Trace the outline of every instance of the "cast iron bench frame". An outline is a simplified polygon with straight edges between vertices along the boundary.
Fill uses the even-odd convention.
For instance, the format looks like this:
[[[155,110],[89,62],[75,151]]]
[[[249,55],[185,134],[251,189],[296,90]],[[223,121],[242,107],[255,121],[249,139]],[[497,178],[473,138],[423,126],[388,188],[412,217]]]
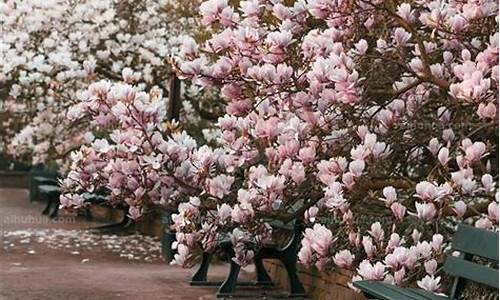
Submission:
[[[46,184],[42,184],[37,187],[38,191],[39,189],[40,196],[46,200],[46,205],[42,213],[44,215],[48,214],[51,219],[56,218],[58,213],[60,202],[59,198],[60,194],[60,187],[56,185]],[[51,210],[54,205],[55,203],[55,207]]]
[[[288,244],[283,247],[265,246],[257,251],[254,258],[254,262],[256,270],[256,282],[238,282],[238,277],[241,267],[236,263],[232,259],[235,255],[231,241],[227,239],[220,242],[219,247],[230,257],[230,270],[224,282],[211,282],[207,281],[207,276],[208,270],[212,256],[210,253],[203,253],[201,263],[198,269],[192,277],[190,284],[194,286],[220,286],[216,295],[218,298],[231,297],[252,297],[255,295],[236,294],[236,286],[272,286],[274,285],[263,264],[263,259],[276,259],[281,261],[287,272],[290,285],[289,298],[306,298],[307,294],[297,275],[297,253],[302,237],[303,224],[296,219],[293,226],[274,224],[272,226],[291,231],[293,235]]]
[[[498,277],[499,273],[498,269],[480,264],[472,261],[473,257],[480,257],[494,261],[498,266],[499,256],[499,237],[498,233],[488,231],[462,224],[460,224],[452,240],[452,249],[461,253],[459,257],[451,256],[447,256],[444,266],[444,270],[448,273],[455,276],[455,279],[451,289],[449,297],[439,295],[417,288],[403,288],[377,281],[357,281],[352,284],[364,293],[366,297],[371,299],[392,300],[435,300],[458,299],[463,293],[466,281],[468,280],[498,289],[499,285]]]
[[[39,195],[38,186],[44,184],[57,185],[58,183],[57,181],[58,173],[53,170],[50,170],[43,165],[32,166],[28,173],[29,181],[29,198],[31,203],[35,200],[39,200],[37,198]]]
[[[129,217],[127,213],[127,209],[122,207],[115,207],[115,209],[119,209],[123,211],[123,219],[115,223],[108,224],[92,227],[91,230],[96,230],[110,232],[125,230],[134,224],[134,221]],[[86,193],[88,194],[84,194],[84,199],[85,197],[84,203],[94,205],[106,206],[113,207],[106,201],[106,196],[99,194],[94,193],[90,194]],[[86,215],[88,220],[90,212],[87,208]]]
[[[35,175],[37,176],[32,176],[30,179],[30,202],[32,202],[36,200],[40,200],[38,198],[40,195],[39,186],[42,185],[58,185],[58,183],[57,178],[53,175],[47,176],[39,175]]]

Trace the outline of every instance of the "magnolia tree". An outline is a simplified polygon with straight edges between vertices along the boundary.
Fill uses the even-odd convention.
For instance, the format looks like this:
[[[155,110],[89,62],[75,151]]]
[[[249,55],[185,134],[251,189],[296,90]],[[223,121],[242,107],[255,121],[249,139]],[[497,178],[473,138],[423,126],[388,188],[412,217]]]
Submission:
[[[226,114],[218,120],[214,146],[200,145],[181,128],[162,125],[163,114],[156,91],[144,92],[131,85],[103,81],[92,84],[82,99],[83,110],[98,124],[109,122],[115,129],[108,140],[98,139],[74,154],[71,171],[64,182],[63,207],[77,207],[83,204],[81,193],[105,186],[110,190],[109,201],[130,204],[130,215],[137,219],[151,207],[159,205],[175,210],[173,227],[177,236],[175,263],[188,267],[200,251],[213,251],[219,240],[230,237],[235,251],[234,261],[241,265],[250,263],[258,249],[272,238],[271,221],[298,221],[307,224],[298,257],[302,264],[325,271],[343,268],[353,270],[353,279],[383,280],[398,285],[416,285],[436,293],[442,290],[438,269],[455,228],[460,221],[489,230],[498,229],[498,20],[498,4],[494,1],[326,1],[241,1],[235,6],[224,0],[211,0],[200,4],[201,22],[212,31],[203,44],[186,37],[173,65],[179,75],[207,89],[217,88],[225,102]]]
[[[137,1],[99,0],[73,1],[48,0],[38,1],[23,1],[9,0],[0,4],[0,17],[3,21],[0,45],[0,77],[2,126],[1,149],[21,158],[31,159],[33,164],[56,161],[60,165],[64,165],[67,154],[81,145],[93,141],[94,134],[102,128],[91,128],[86,120],[79,117],[79,92],[94,81],[104,78],[136,83],[140,89],[157,89],[163,94],[167,94],[172,71],[166,66],[168,57],[178,49],[178,35],[188,29],[196,26],[188,15],[177,16],[171,5],[181,6],[174,1],[141,0]],[[186,101],[186,110],[188,114],[194,109]]]

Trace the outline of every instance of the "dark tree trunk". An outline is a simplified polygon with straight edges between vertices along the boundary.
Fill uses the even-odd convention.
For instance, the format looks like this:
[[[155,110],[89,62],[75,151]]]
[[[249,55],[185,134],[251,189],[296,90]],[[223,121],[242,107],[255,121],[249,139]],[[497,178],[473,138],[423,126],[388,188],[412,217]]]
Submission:
[[[180,95],[181,87],[181,83],[179,79],[174,75],[170,80],[169,101],[167,109],[167,116],[169,120],[170,121],[174,120],[179,121],[179,115],[181,104],[181,99]]]

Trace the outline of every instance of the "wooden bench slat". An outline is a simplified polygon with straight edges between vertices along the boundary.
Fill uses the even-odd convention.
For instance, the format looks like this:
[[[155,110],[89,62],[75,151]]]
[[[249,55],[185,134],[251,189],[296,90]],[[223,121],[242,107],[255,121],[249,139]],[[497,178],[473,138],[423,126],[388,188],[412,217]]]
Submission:
[[[268,223],[271,227],[279,229],[290,230],[288,231],[293,231],[294,227],[293,223],[284,223],[280,221],[274,220],[270,220],[272,221],[268,221]]]
[[[498,278],[499,274],[498,270],[485,266],[477,264],[473,262],[467,261],[461,258],[451,256],[447,257],[444,268],[447,272],[456,276],[487,285],[498,289],[499,285]]]
[[[499,257],[499,240],[498,233],[492,232],[466,225],[460,224],[452,242],[452,248],[459,251],[470,254],[487,258],[498,261]]]
[[[424,291],[422,290],[423,293],[415,293],[413,289],[398,287],[394,285],[386,283],[382,283],[389,289],[393,289],[392,290],[412,299],[421,300],[432,300],[434,299],[433,295],[435,295],[433,293]],[[396,298],[393,300],[395,300],[400,298]]]
[[[355,287],[361,290],[369,295],[381,300],[424,300],[428,299],[437,300],[446,299],[448,298],[439,296],[429,293],[428,297],[424,297],[423,295],[413,292],[413,289],[407,289],[398,287],[387,283],[376,281],[355,281],[353,283]]]
[[[44,182],[46,181],[57,182],[57,179],[55,177],[39,176],[34,176],[33,179],[34,180],[38,182]]]
[[[460,224],[452,242],[452,248],[459,251],[463,254],[469,254],[464,257],[478,256],[498,262],[498,233],[491,232]],[[376,281],[357,281],[352,284],[369,296],[384,300],[441,300],[450,299],[450,297],[438,295],[418,288],[402,288],[391,285],[387,283]],[[446,272],[459,278],[472,281],[498,289],[499,285],[499,281],[498,277],[499,273],[497,269],[470,261],[463,258],[464,256],[458,257],[448,256],[444,266]],[[453,289],[452,294],[457,297]]]
[[[52,194],[58,194],[60,193],[60,189],[59,186],[53,185],[40,185],[38,188],[41,193]]]
[[[44,185],[56,185],[59,183],[55,180],[51,180],[45,179],[47,180],[35,180],[35,184],[39,185],[37,186]]]
[[[85,193],[83,196],[85,200],[83,201],[86,203],[95,204],[99,204],[106,203],[107,199],[106,196],[100,195],[101,194],[96,194]]]
[[[423,299],[430,300],[445,300],[450,299],[449,297],[441,295],[438,295],[428,291],[422,289],[416,288],[410,288],[407,290],[411,290],[414,293],[419,295],[423,297]]]

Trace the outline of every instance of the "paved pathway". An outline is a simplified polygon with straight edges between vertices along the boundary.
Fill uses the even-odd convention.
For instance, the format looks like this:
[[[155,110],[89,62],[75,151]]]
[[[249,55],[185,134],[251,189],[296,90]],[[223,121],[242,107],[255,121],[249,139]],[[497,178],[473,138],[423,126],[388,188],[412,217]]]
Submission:
[[[51,222],[48,218],[39,216],[44,204],[29,202],[27,191],[20,189],[0,189],[0,300],[20,299],[24,300],[39,299],[49,300],[56,299],[135,299],[214,299],[216,288],[192,287],[187,284],[187,280],[193,271],[171,266],[159,260],[159,255],[142,253],[146,250],[136,245],[144,242],[134,244],[134,237],[124,242],[118,237],[108,235],[106,239],[89,235],[80,229],[90,226],[80,220],[69,217],[63,218],[58,222]],[[227,271],[225,263],[211,267],[212,277],[221,279]],[[159,252],[151,244],[146,251]],[[125,249],[114,251],[116,247]]]

